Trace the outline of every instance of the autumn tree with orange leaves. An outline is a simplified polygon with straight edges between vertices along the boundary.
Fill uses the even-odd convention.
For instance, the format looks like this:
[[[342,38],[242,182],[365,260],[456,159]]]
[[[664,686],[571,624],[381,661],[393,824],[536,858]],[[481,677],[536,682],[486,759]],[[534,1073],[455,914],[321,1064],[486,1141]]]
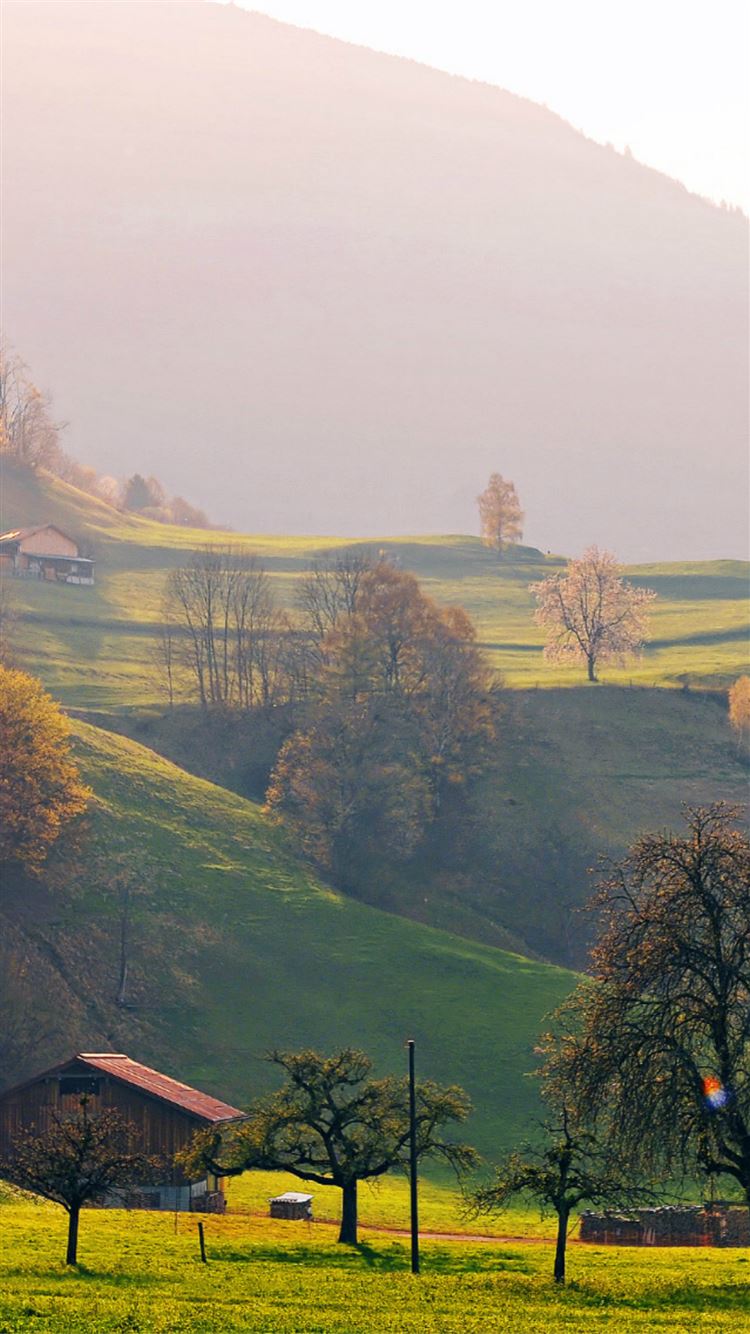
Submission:
[[[423,594],[415,577],[381,559],[358,573],[355,597],[341,600],[335,616],[319,620],[316,673],[300,725],[281,749],[267,793],[268,810],[289,828],[303,851],[343,883],[369,858],[405,859],[416,849],[452,791],[464,789],[481,770],[496,733],[496,686],[476,647],[472,623],[461,609],[441,608]]]
[[[743,675],[734,682],[729,691],[729,722],[736,740],[738,752],[741,756],[750,755],[750,677]]]
[[[492,473],[487,486],[477,499],[479,509],[482,541],[501,556],[509,546],[520,541],[523,535],[523,522],[524,516],[514,482],[505,479],[498,473]]]
[[[81,781],[78,769],[70,753],[69,724],[57,705],[34,678],[25,673],[0,666],[0,754],[3,760],[0,775],[0,864],[20,863],[29,870],[38,871],[43,865],[51,849],[86,807],[90,793]]]

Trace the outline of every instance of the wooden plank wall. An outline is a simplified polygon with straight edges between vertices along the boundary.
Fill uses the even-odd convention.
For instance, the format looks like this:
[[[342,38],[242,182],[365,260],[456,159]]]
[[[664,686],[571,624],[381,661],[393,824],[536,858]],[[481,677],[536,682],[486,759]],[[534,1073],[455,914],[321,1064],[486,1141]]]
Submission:
[[[112,1107],[135,1126],[135,1142],[139,1150],[171,1160],[176,1152],[186,1146],[202,1123],[179,1109],[162,1103],[142,1092],[102,1075],[99,1095],[91,1095],[89,1106],[92,1112]],[[17,1092],[0,1096],[0,1155],[11,1153],[13,1137],[21,1130],[33,1127],[43,1132],[50,1124],[52,1111],[59,1115],[74,1114],[80,1109],[80,1093],[60,1095],[58,1076],[53,1076],[36,1082]],[[186,1178],[173,1168],[169,1179],[175,1184],[182,1184]]]

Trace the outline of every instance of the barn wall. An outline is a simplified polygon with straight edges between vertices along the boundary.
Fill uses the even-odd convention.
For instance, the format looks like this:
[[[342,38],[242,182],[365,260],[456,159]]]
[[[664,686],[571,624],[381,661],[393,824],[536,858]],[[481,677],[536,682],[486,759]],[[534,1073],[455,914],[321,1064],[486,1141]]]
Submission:
[[[135,1126],[137,1147],[144,1152],[171,1160],[175,1153],[186,1146],[202,1123],[182,1112],[103,1075],[100,1084],[100,1094],[91,1096],[89,1107],[94,1112],[108,1108],[114,1109]],[[80,1109],[80,1094],[60,1095],[58,1077],[54,1076],[36,1082],[17,1092],[0,1098],[0,1156],[11,1153],[13,1137],[21,1130],[32,1127],[44,1132],[51,1122],[51,1113],[74,1114]],[[175,1184],[182,1184],[186,1178],[171,1166],[167,1177]]]
[[[44,529],[28,537],[20,539],[19,548],[22,553],[30,555],[54,555],[75,558],[78,554],[77,544],[66,536],[54,529]]]

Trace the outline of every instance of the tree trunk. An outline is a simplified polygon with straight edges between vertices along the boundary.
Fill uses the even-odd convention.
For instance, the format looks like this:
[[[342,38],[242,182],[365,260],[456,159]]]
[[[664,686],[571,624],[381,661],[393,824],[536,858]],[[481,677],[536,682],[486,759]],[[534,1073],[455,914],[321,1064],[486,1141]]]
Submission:
[[[66,1261],[66,1265],[77,1265],[77,1259],[78,1231],[80,1206],[72,1206],[69,1211],[69,1218],[67,1248]]]
[[[569,1213],[566,1209],[558,1213],[558,1224],[556,1248],[554,1266],[554,1279],[556,1283],[565,1284],[566,1245],[567,1241],[567,1230],[569,1218]]]
[[[592,655],[587,657],[588,678],[589,682],[596,682],[595,665],[595,659]]]
[[[347,1183],[342,1188],[343,1195],[342,1206],[342,1217],[338,1242],[350,1245],[357,1245],[358,1238],[357,1231],[358,1217],[357,1194],[357,1179]]]

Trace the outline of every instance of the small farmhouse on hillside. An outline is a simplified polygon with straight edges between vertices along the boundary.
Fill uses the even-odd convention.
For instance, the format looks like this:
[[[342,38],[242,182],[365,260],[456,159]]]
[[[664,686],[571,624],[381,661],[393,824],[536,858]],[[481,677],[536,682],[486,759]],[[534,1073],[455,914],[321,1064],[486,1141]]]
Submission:
[[[0,1158],[12,1157],[14,1139],[23,1129],[44,1132],[54,1116],[77,1113],[82,1095],[88,1095],[91,1112],[112,1108],[137,1128],[138,1138],[133,1148],[171,1163],[175,1154],[188,1145],[197,1130],[241,1119],[244,1112],[118,1053],[81,1053],[0,1095]],[[225,1206],[221,1183],[214,1177],[190,1181],[175,1167],[169,1169],[163,1182],[145,1185],[137,1191],[139,1208],[222,1212]],[[114,1197],[109,1203],[116,1205],[121,1202]]]
[[[51,524],[13,530],[0,535],[0,574],[9,573],[16,577],[30,578],[59,583],[94,585],[94,561],[80,556],[78,544],[60,529]]]

